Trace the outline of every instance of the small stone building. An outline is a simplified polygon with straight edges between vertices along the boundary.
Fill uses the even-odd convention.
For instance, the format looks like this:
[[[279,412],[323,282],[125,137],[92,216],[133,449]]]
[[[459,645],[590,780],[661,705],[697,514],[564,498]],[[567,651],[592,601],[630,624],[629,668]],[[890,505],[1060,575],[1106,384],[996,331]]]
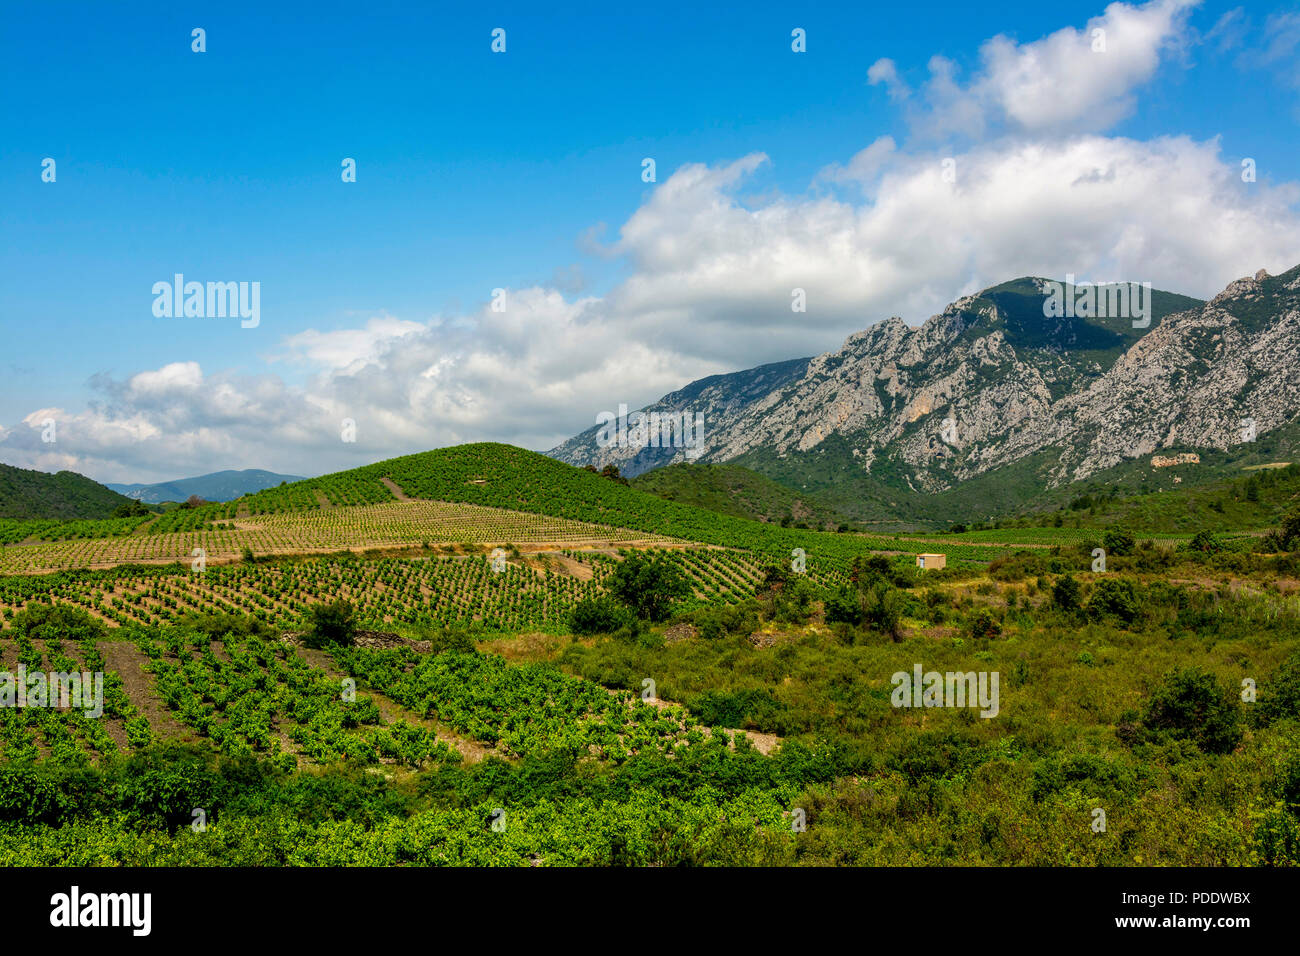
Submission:
[[[942,554],[917,554],[916,559],[917,567],[922,570],[941,569],[946,567],[946,555]]]

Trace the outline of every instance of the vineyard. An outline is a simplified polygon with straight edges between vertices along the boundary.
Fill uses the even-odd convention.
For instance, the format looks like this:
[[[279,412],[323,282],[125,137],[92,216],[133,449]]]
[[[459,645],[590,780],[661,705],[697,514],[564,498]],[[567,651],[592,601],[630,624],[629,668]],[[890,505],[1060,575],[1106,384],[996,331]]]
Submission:
[[[0,641],[0,665],[36,671],[105,671],[103,721],[74,708],[0,707],[0,759],[15,765],[49,761],[71,767],[171,737],[207,740],[226,757],[257,755],[289,770],[304,760],[320,764],[344,761],[361,766],[388,762],[414,768],[460,762],[461,756],[435,729],[443,726],[507,758],[561,751],[619,762],[640,751],[672,754],[709,736],[679,707],[654,705],[562,672],[548,664],[509,665],[501,656],[470,652],[420,653],[403,641],[388,649],[339,648],[313,665],[295,645],[256,624],[227,628],[211,626],[132,627],[110,642],[77,611],[71,620],[86,621],[73,648],[54,636],[69,618],[41,604],[4,633],[13,641]],[[134,685],[161,705],[152,725],[127,695],[122,673],[134,670],[148,681]],[[365,688],[383,692],[383,709]],[[109,668],[104,649],[110,650],[118,670]]]
[[[901,535],[903,541],[911,539],[933,543],[980,544],[1011,546],[1072,546],[1087,543],[1101,543],[1104,531],[1093,528],[1022,527],[969,531],[939,536],[933,534]],[[1138,537],[1160,543],[1179,543],[1189,541],[1193,535],[1160,532],[1150,533],[1143,532]]]
[[[343,597],[354,603],[362,620],[372,626],[467,627],[486,632],[511,633],[527,630],[563,632],[574,604],[597,593],[619,558],[613,553],[567,550],[514,556],[493,567],[492,555],[360,559],[350,556],[264,563],[217,565],[196,573],[187,564],[158,567],[128,566],[99,570],[0,578],[0,612],[7,620],[27,607],[49,603],[76,605],[112,626],[169,624],[195,613],[246,614],[268,624],[289,628],[301,626],[310,605]],[[682,548],[661,552],[671,566],[680,570],[692,590],[683,608],[735,602],[754,595],[764,565],[746,552],[704,548]],[[810,569],[809,579],[816,587],[835,588],[846,582],[846,572]]]
[[[107,567],[119,564],[182,561],[189,564],[199,548],[207,562],[222,562],[241,556],[246,548],[260,555],[296,554],[419,547],[426,543],[535,544],[570,546],[578,544],[671,543],[670,537],[536,514],[439,501],[393,501],[385,504],[266,514],[257,518],[207,524],[199,509],[179,512],[201,527],[185,531],[156,532],[138,527],[142,519],[120,519],[135,523],[110,536],[37,541],[0,547],[0,574],[32,574],[65,569]]]
[[[250,551],[259,556],[328,553],[344,550],[391,550],[461,543],[569,548],[700,543],[751,552],[756,559],[786,563],[799,548],[810,566],[828,573],[844,569],[863,552],[915,553],[933,549],[933,542],[910,538],[828,533],[785,528],[680,505],[510,446],[474,445],[431,452],[267,490],[229,503],[175,510],[164,515],[91,522],[11,522],[0,524],[0,574],[32,574],[126,564],[186,562],[200,555],[206,563],[229,562]],[[962,537],[944,545],[951,564],[979,564],[993,560],[1025,537],[999,541]],[[402,488],[407,500],[397,500],[387,484]],[[1043,529],[1029,529],[1026,536],[1041,535]]]
[[[896,536],[805,531],[720,515],[646,495],[609,479],[505,446],[463,446],[275,488],[233,502],[98,522],[10,522],[0,527],[0,671],[102,674],[102,716],[71,706],[0,707],[0,859],[6,863],[555,865],[820,864],[1244,865],[1300,861],[1293,793],[1300,722],[1297,555],[1160,535],[1166,547],[1117,550],[1106,573],[1091,572],[1093,531],[1039,528]],[[915,712],[892,703],[891,676],[920,667],[1001,674],[996,719],[960,705]],[[1087,809],[1109,807],[1113,837],[1092,838]],[[912,554],[946,553],[948,569],[918,572]],[[207,830],[190,828],[195,809],[208,814]]]

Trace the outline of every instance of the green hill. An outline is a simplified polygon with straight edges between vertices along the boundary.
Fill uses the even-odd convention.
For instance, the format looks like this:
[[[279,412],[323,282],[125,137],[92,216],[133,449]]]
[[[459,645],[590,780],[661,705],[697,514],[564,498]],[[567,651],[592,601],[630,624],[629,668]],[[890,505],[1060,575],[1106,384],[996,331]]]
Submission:
[[[843,514],[813,496],[793,490],[749,469],[734,464],[677,464],[654,470],[632,480],[632,487],[669,500],[737,517],[789,526],[834,530],[850,521]]]
[[[203,506],[184,515],[188,528],[196,522],[226,520],[242,515],[321,509],[323,501],[336,506],[395,500],[384,479],[392,482],[408,497],[462,502],[561,517],[650,532],[707,544],[748,549],[774,562],[788,564],[796,547],[804,550],[808,567],[845,568],[856,554],[883,549],[909,550],[910,545],[856,535],[783,527],[672,501],[536,453],[505,444],[481,443],[441,449],[396,458],[259,492],[229,503]],[[969,546],[952,554],[952,560],[990,560],[997,552],[983,547]],[[160,518],[153,530],[162,530],[170,515]]]
[[[129,499],[79,474],[69,471],[61,471],[54,474],[0,464],[0,519],[35,520],[103,519],[111,517],[116,508],[130,503]]]

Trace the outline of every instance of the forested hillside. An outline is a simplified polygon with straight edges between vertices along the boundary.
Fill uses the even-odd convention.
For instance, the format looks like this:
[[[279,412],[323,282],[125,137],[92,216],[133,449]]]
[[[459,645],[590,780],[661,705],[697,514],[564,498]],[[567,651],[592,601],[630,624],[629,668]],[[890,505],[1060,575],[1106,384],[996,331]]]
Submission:
[[[54,474],[0,464],[0,519],[32,520],[55,519],[102,519],[111,517],[116,509],[130,503],[128,499],[82,475],[69,471],[62,471]]]

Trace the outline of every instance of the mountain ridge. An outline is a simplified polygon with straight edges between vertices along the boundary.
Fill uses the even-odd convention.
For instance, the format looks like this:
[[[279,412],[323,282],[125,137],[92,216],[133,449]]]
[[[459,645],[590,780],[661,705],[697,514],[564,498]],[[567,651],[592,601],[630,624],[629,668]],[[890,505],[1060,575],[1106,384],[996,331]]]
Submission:
[[[304,480],[303,476],[283,475],[261,469],[220,470],[204,475],[155,483],[104,483],[106,487],[127,497],[147,503],[160,503],[168,501],[184,501],[194,494],[206,500],[223,502],[285,482],[294,482]]]
[[[1134,315],[1065,317],[1045,314],[1051,280],[1024,276],[960,298],[917,327],[892,317],[848,336],[840,349],[811,358],[801,373],[776,380],[767,393],[732,403],[735,414],[710,420],[702,444],[689,459],[682,448],[653,449],[655,462],[737,463],[798,489],[790,473],[844,478],[921,495],[947,492],[984,475],[1037,458],[1045,462],[1038,491],[1086,479],[1118,465],[1173,447],[1223,450],[1241,442],[1249,421],[1255,438],[1294,419],[1300,391],[1300,276],[1300,265],[1276,277],[1264,272],[1232,282],[1209,302],[1155,289],[1147,290],[1148,321],[1144,326]],[[597,446],[590,429],[547,453],[573,465],[618,466],[633,475],[648,471],[646,449]],[[729,395],[713,394],[712,406],[727,408]],[[646,408],[665,407],[671,395]]]

